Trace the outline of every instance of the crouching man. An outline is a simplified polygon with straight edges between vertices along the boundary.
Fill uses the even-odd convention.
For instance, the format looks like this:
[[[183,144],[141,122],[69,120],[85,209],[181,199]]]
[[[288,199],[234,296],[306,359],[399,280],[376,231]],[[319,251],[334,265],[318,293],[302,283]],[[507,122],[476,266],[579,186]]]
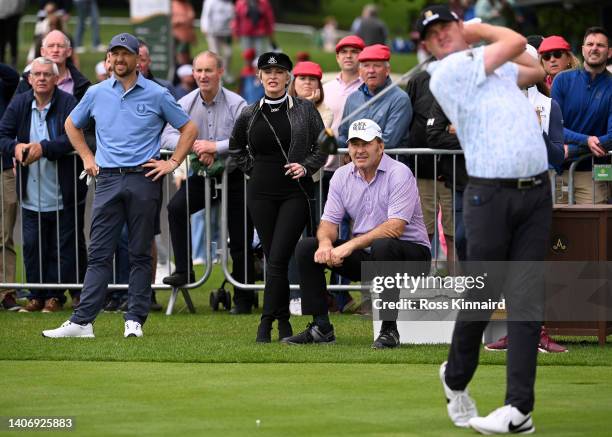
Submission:
[[[426,274],[429,270],[431,259],[430,245],[425,227],[415,178],[407,166],[385,155],[381,128],[372,120],[361,118],[350,125],[347,143],[352,162],[338,169],[330,181],[329,192],[316,238],[304,238],[297,244],[296,257],[299,267],[303,314],[313,316],[313,321],[302,333],[281,340],[288,344],[335,343],[334,331],[329,319],[326,298],[325,267],[356,282],[361,280],[361,261],[423,261],[418,270]],[[373,348],[392,348],[400,345],[396,321],[397,311],[385,315],[379,336],[373,344]],[[346,212],[353,223],[353,238],[347,241],[338,239],[338,227]],[[397,300],[399,292],[387,298]]]

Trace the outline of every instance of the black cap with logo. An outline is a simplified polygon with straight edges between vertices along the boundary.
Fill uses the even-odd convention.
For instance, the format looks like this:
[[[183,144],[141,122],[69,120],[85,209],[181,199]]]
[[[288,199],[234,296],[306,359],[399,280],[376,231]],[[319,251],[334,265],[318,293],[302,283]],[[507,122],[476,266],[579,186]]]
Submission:
[[[286,70],[290,72],[292,70],[293,66],[291,59],[287,55],[283,53],[271,52],[267,52],[260,55],[258,59],[257,64],[258,69],[262,69],[274,67],[281,68]]]
[[[437,22],[444,22],[459,21],[459,17],[445,5],[432,5],[423,10],[420,15],[416,25],[416,29],[419,33],[421,39],[424,39],[426,30],[428,26]]]

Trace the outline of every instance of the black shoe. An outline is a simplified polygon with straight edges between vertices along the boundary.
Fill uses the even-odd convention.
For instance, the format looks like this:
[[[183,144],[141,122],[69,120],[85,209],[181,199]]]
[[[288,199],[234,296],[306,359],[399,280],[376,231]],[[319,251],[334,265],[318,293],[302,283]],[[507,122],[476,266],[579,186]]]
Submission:
[[[271,343],[271,337],[272,323],[273,319],[265,317],[267,318],[262,318],[258,327],[257,335],[256,340],[257,343]]]
[[[110,299],[104,308],[104,312],[118,312],[121,305],[120,301],[116,299]]]
[[[8,311],[17,311],[22,308],[20,307],[22,306],[18,305],[15,299],[15,293],[13,292],[8,292],[10,293],[6,293],[4,298],[2,301],[0,306],[4,309]]]
[[[234,306],[231,309],[229,312],[230,315],[240,315],[251,314],[252,312],[251,308]]]
[[[290,320],[283,320],[279,319],[278,322],[279,341],[281,341],[286,338],[294,336],[293,335],[292,327],[291,325],[289,321]]]
[[[394,348],[400,346],[400,338],[399,333],[396,326],[391,327],[382,327],[379,335],[372,345],[372,349],[377,349]]]
[[[176,272],[176,271],[169,276],[163,278],[162,282],[166,284],[171,286],[178,287],[186,284],[195,282],[195,274],[192,270],[188,278],[187,272]]]
[[[332,324],[329,333],[323,333],[317,325],[313,323],[309,323],[304,331],[294,336],[292,336],[281,339],[281,343],[296,345],[317,343],[318,344],[335,344],[335,338],[333,326]]]

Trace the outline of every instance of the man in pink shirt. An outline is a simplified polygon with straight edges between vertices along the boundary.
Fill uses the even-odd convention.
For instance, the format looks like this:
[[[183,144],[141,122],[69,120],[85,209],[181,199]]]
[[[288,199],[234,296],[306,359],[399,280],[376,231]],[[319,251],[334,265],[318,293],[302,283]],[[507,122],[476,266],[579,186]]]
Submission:
[[[373,120],[361,119],[352,123],[348,133],[348,147],[352,162],[338,169],[331,180],[329,194],[316,236],[300,240],[295,250],[295,255],[299,269],[302,295],[302,314],[313,316],[313,322],[301,333],[282,339],[283,343],[298,345],[313,343],[335,343],[334,329],[329,320],[326,296],[325,269],[329,269],[355,281],[361,281],[361,263],[371,261],[412,261],[412,275],[428,274],[431,258],[430,245],[423,218],[416,180],[408,167],[385,154],[381,128]],[[382,324],[380,334],[371,347],[378,349],[399,347],[400,340],[396,322],[398,313],[396,309],[380,313]],[[338,227],[346,214],[353,222],[353,238],[346,240],[339,236]],[[389,302],[398,302],[399,290],[395,289],[382,294],[382,298]]]

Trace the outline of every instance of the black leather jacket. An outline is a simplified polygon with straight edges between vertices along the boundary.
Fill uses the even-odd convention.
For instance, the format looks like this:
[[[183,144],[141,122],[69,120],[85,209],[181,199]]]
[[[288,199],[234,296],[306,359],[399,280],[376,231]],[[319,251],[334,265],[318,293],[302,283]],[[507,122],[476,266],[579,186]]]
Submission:
[[[288,96],[288,103],[287,110],[291,127],[291,142],[288,155],[290,162],[298,162],[306,168],[307,175],[311,176],[315,173],[325,164],[328,155],[322,152],[317,142],[318,137],[324,126],[321,116],[311,102],[297,97]],[[260,114],[264,99],[246,107],[236,121],[229,142],[229,152],[237,165],[243,172],[249,174],[252,169],[256,153],[251,144],[250,132],[252,124]],[[271,141],[275,140],[271,137]]]

